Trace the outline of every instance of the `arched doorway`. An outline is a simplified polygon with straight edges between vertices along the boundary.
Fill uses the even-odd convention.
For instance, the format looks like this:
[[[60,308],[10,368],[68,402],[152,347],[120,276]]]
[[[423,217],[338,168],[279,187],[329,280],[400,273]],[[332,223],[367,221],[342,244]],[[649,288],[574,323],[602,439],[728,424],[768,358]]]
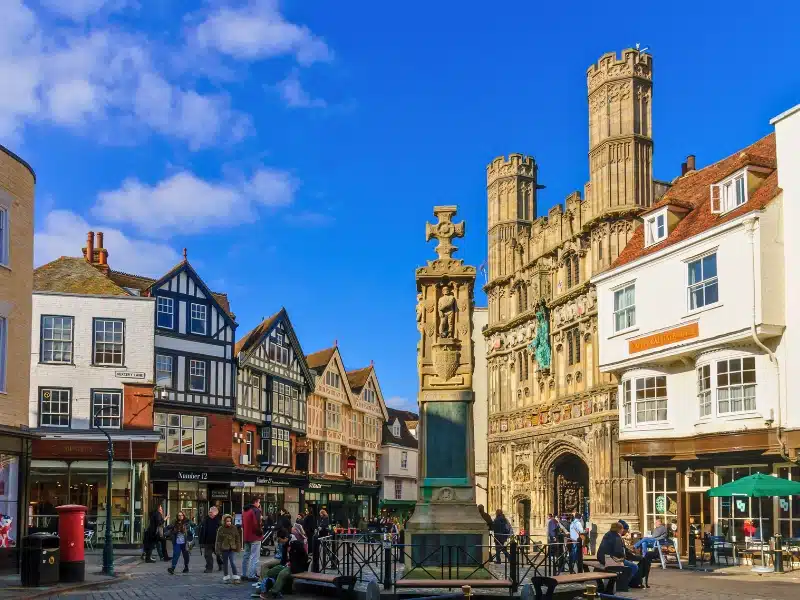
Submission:
[[[524,531],[526,540],[530,536],[531,518],[531,502],[530,498],[518,498],[516,502],[516,508],[518,521],[520,530]]]
[[[561,516],[578,512],[582,514],[585,520],[589,518],[589,470],[585,462],[579,457],[571,453],[564,453],[553,464],[553,508],[554,514]]]

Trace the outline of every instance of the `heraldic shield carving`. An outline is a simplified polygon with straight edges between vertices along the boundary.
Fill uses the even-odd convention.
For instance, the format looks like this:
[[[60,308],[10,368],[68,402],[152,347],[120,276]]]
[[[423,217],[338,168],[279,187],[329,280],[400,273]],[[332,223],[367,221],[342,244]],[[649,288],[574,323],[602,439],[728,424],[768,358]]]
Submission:
[[[433,363],[438,377],[443,380],[448,380],[454,377],[457,371],[460,361],[459,351],[454,345],[444,344],[436,344],[433,348]]]

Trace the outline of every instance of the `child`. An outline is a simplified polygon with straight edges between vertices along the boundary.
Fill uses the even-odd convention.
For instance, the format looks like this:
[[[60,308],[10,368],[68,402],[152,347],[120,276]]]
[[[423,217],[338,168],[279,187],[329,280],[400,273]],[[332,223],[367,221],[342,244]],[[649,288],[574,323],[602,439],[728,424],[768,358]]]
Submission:
[[[233,584],[240,584],[241,578],[237,573],[234,555],[242,549],[242,543],[240,533],[237,527],[234,526],[232,516],[226,513],[223,518],[223,525],[218,529],[217,533],[215,549],[218,556],[222,556],[223,564],[223,583],[231,583],[231,578],[228,573],[228,566],[230,565],[233,577]]]

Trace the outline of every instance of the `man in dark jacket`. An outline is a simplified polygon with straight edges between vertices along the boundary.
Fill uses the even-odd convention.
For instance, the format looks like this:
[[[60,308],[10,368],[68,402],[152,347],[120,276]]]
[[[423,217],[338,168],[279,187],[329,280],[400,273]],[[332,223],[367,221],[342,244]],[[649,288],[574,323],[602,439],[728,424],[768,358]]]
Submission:
[[[292,525],[290,513],[284,509],[281,509],[278,519],[277,526],[288,531],[291,531]]]
[[[312,511],[306,509],[305,516],[302,521],[302,525],[305,533],[308,539],[312,540],[315,534],[316,526],[316,520]]]
[[[166,539],[164,530],[166,523],[162,505],[159,504],[151,513],[148,527],[145,532],[145,553],[147,562],[155,562],[152,558],[152,549],[156,549],[160,558],[166,561],[170,560],[166,551]]]
[[[631,569],[630,581],[629,585],[636,588],[641,587],[642,577],[637,564],[627,559],[636,557],[625,546],[622,539],[621,534],[623,527],[620,523],[616,522],[611,525],[610,529],[603,537],[597,551],[597,560],[602,564],[606,566],[623,565]]]
[[[501,563],[501,552],[504,552],[504,547],[507,540],[512,533],[512,529],[510,524],[504,515],[502,510],[497,509],[495,518],[492,524],[492,531],[494,535],[495,547],[496,553],[495,558],[495,562],[499,564]]]
[[[212,506],[202,523],[200,529],[199,537],[199,542],[206,564],[204,572],[209,573],[213,572],[213,568],[217,531],[221,524],[221,518],[217,507]],[[219,570],[222,570],[222,559],[218,554],[216,558]]]

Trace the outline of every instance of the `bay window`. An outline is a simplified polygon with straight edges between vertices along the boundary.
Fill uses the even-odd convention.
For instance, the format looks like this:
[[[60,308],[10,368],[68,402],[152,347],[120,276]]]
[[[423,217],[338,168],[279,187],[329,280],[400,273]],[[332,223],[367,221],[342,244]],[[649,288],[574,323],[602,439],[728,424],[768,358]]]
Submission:
[[[649,376],[635,379],[636,423],[641,423],[658,422],[667,420],[667,389],[666,376]]]
[[[717,362],[717,400],[718,412],[721,414],[752,411],[756,410],[755,393],[756,378],[754,357],[745,357],[743,358],[734,358]]]

